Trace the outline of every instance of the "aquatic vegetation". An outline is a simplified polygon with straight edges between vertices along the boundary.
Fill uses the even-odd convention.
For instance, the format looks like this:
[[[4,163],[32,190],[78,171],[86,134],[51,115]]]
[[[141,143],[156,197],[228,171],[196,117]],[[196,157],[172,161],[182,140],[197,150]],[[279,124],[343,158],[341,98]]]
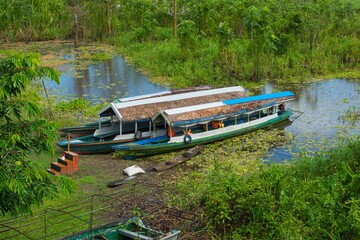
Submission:
[[[338,118],[344,122],[348,122],[353,124],[357,123],[360,119],[360,109],[356,106],[352,106],[348,107],[343,115]]]

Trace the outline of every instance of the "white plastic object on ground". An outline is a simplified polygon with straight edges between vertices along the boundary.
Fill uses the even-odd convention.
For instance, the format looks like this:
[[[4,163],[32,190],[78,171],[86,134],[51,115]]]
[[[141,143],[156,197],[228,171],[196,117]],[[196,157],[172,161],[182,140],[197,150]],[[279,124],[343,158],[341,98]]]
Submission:
[[[126,174],[126,175],[131,176],[141,173],[145,173],[145,171],[143,169],[136,165],[134,165],[129,167],[128,167],[122,171]]]

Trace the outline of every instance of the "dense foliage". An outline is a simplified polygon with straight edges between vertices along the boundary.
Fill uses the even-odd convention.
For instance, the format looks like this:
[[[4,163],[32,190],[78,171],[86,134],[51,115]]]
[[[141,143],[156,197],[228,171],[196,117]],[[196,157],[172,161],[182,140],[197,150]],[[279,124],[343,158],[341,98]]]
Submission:
[[[246,174],[240,173],[239,167],[226,161],[217,161],[211,169],[203,174],[195,173],[185,178],[185,182],[177,181],[178,195],[174,198],[174,191],[170,196],[178,202],[182,199],[191,199],[191,207],[202,209],[205,220],[208,224],[208,228],[217,233],[220,239],[339,239],[360,239],[360,140],[356,139],[341,145],[337,148],[329,152],[320,153],[313,157],[304,156],[294,162],[283,164],[260,165],[259,169],[252,170]]]
[[[53,144],[58,138],[58,131],[55,123],[50,122],[43,118],[38,104],[28,96],[24,96],[23,93],[30,83],[38,79],[47,77],[55,81],[59,82],[59,73],[51,68],[45,67],[40,67],[39,54],[10,54],[5,58],[0,58],[0,197],[0,210],[1,214],[8,214],[16,215],[31,211],[31,207],[35,204],[42,204],[45,198],[53,197],[60,187],[68,193],[71,188],[72,183],[69,179],[61,178],[53,179],[45,170],[40,168],[36,163],[36,159],[31,159],[28,155],[36,156],[42,153],[54,153]]]
[[[135,64],[151,73],[154,79],[158,76],[163,83],[170,80],[172,85],[182,86],[200,84],[227,85],[236,84],[240,81],[271,79],[306,78],[319,75],[334,74],[347,71],[352,71],[349,75],[358,76],[360,49],[360,2],[351,0],[312,0],[308,1],[298,0],[268,0],[264,1],[254,0],[177,0],[176,18],[177,38],[173,38],[174,13],[173,0],[114,0],[96,1],[74,0],[45,0],[39,1],[21,0],[13,1],[0,1],[0,35],[5,41],[63,39],[71,37],[78,41],[111,40],[120,47],[120,51],[131,58]]]
[[[241,81],[271,79],[285,79],[292,78],[305,79],[318,75],[333,74],[351,69],[359,69],[360,29],[360,2],[344,0],[301,1],[297,0],[290,1],[276,0],[259,1],[253,0],[216,1],[212,0],[200,1],[178,1],[178,39],[174,40],[171,36],[171,18],[165,14],[166,6],[161,7],[148,1],[128,1],[121,6],[127,9],[123,23],[123,28],[129,30],[121,33],[119,44],[125,54],[133,57],[135,65],[144,66],[157,76],[168,77],[176,80],[179,86],[193,84],[234,85]],[[133,17],[135,2],[143,7],[136,7],[136,13],[139,18]]]

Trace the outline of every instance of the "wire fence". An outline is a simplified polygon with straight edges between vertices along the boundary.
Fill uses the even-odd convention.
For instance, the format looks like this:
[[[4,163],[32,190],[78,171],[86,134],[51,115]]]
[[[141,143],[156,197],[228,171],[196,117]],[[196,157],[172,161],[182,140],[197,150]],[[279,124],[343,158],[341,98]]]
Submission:
[[[163,198],[160,186],[147,184],[146,185],[138,182],[131,185],[121,186],[120,190],[117,190],[105,195],[99,194],[95,194],[87,197],[80,201],[72,201],[62,205],[57,208],[51,207],[41,211],[35,212],[30,216],[26,216],[9,219],[0,222],[0,240],[11,239],[32,239],[37,240],[60,239],[66,239],[80,232],[91,232],[98,227],[117,222],[125,222],[134,216],[141,217],[144,223],[159,230],[166,231],[171,228],[185,230],[183,236],[185,237],[194,227],[198,221],[197,216],[189,212],[183,211],[178,209],[165,207],[162,200]]]

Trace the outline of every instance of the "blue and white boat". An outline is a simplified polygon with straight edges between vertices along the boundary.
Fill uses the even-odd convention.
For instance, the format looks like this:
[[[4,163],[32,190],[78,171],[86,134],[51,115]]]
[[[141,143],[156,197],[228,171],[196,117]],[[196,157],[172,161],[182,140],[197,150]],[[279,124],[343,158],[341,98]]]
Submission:
[[[291,91],[282,92],[248,97],[229,99],[220,101],[175,108],[160,111],[153,116],[151,120],[152,132],[150,138],[114,146],[117,154],[127,159],[131,159],[141,157],[189,148],[198,145],[202,145],[243,134],[281,122],[289,118],[294,113],[290,110],[285,109],[285,103],[294,99],[294,95]]]

